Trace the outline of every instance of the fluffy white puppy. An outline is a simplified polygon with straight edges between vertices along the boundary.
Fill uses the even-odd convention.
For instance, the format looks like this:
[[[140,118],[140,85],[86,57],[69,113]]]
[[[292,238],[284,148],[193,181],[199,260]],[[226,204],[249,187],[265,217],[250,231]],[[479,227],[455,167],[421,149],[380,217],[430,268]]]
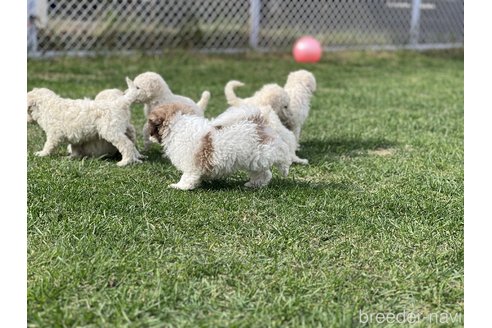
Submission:
[[[257,109],[254,115],[229,126],[215,127],[206,119],[200,116],[183,114],[183,104],[164,104],[151,111],[148,119],[150,135],[152,140],[161,144],[167,156],[175,167],[183,173],[179,182],[171,185],[169,187],[185,190],[195,189],[200,183],[202,179],[210,179],[228,175],[238,170],[245,170],[249,172],[250,179],[244,186],[251,187],[261,187],[267,185],[272,177],[271,169],[272,165],[277,166],[283,175],[287,175],[291,162],[287,145],[279,138],[264,124],[261,114]]]
[[[316,80],[313,74],[306,70],[299,70],[294,72],[289,73],[284,89],[289,96],[290,100],[289,113],[284,113],[280,111],[277,112],[281,121],[283,122],[286,127],[293,131],[297,141],[299,141],[302,126],[308,116],[310,108],[310,100],[316,89]]]
[[[299,158],[296,154],[299,144],[293,132],[286,127],[280,119],[278,113],[284,113],[283,116],[287,116],[290,112],[289,107],[290,99],[287,93],[283,88],[276,84],[268,84],[264,86],[251,97],[247,98],[241,98],[237,97],[234,91],[235,87],[245,85],[241,82],[237,81],[229,81],[225,87],[225,93],[228,104],[232,106],[252,105],[260,108],[261,112],[266,124],[276,132],[289,147],[291,158],[294,163],[304,164],[308,164],[308,160]],[[252,114],[245,110],[239,110],[234,107],[232,107],[215,119],[212,124],[217,125],[226,125],[237,122],[240,119],[245,119],[243,118]],[[229,111],[233,108],[233,113]]]
[[[97,138],[83,143],[75,144],[69,144],[67,148],[70,157],[74,158],[93,157],[98,158],[115,156],[118,152],[118,149],[112,144],[98,136]],[[109,101],[116,100],[125,94],[119,89],[106,89],[96,95],[95,100],[105,100]],[[135,145],[136,139],[136,131],[133,125],[129,122],[125,134]],[[143,159],[143,156],[138,157]]]
[[[114,145],[123,157],[116,165],[121,166],[140,162],[140,155],[132,141],[125,134],[131,118],[130,106],[136,98],[138,93],[131,80],[127,78],[128,89],[125,94],[113,100],[66,99],[59,96],[49,89],[43,88],[36,88],[27,93],[27,103],[28,119],[37,122],[46,134],[46,141],[42,150],[34,154],[38,156],[48,156],[61,142],[67,142],[73,144],[78,144],[99,138],[103,139]]]
[[[170,103],[180,103],[186,105],[191,108],[196,115],[203,116],[210,98],[210,91],[205,91],[203,92],[200,100],[196,103],[190,98],[179,95],[175,95],[160,74],[153,72],[146,72],[135,77],[134,82],[138,90],[138,94],[136,102],[144,104],[144,114],[147,119],[150,112],[158,105]],[[143,128],[144,149],[148,149],[150,143],[148,126],[146,122]]]
[[[282,87],[273,83],[264,85],[261,89],[255,92],[253,96],[246,98],[239,98],[235,93],[235,88],[237,87],[244,86],[244,83],[234,80],[227,83],[224,89],[225,96],[228,104],[232,106],[238,106],[242,104],[250,104],[260,106],[271,106],[276,111],[287,111],[288,109],[290,100],[288,95]]]

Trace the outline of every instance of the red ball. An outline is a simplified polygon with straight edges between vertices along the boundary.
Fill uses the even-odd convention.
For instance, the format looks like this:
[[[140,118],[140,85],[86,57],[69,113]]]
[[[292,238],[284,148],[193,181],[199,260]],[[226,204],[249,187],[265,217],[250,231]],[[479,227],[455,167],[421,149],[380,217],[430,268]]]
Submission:
[[[292,51],[294,58],[297,62],[306,63],[315,63],[319,61],[321,57],[322,53],[322,48],[320,44],[314,37],[308,36],[303,36],[296,41],[293,47]]]

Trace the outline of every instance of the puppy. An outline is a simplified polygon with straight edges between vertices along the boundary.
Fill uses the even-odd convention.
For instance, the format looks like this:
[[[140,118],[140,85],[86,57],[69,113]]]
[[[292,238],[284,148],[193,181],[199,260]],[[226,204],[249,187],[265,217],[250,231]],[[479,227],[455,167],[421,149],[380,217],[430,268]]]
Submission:
[[[300,70],[289,73],[284,89],[289,96],[290,100],[289,113],[285,113],[281,111],[276,111],[280,119],[284,124],[287,127],[294,133],[297,141],[299,141],[302,127],[309,113],[310,107],[310,100],[313,94],[316,90],[316,80],[313,74],[306,70]]]
[[[287,93],[283,88],[276,84],[268,84],[264,86],[251,97],[247,98],[240,98],[235,95],[234,87],[245,85],[241,82],[237,81],[229,81],[225,87],[225,94],[229,105],[238,107],[245,104],[259,107],[267,125],[275,131],[289,147],[293,163],[307,165],[309,160],[300,158],[296,155],[296,151],[299,147],[298,142],[293,132],[280,119],[278,113],[283,113],[284,117],[290,114],[289,105],[290,99]],[[234,113],[223,113],[216,118],[213,123],[215,125],[226,125],[230,122],[235,122],[249,115],[248,111],[243,111],[234,109]]]
[[[134,144],[128,137],[126,133],[130,120],[130,106],[136,98],[138,93],[131,80],[127,78],[128,89],[125,94],[113,100],[91,100],[85,99],[75,100],[60,97],[47,88],[35,89],[27,93],[27,103],[28,119],[37,122],[46,134],[46,141],[42,150],[35,153],[38,157],[50,155],[57,146],[64,141],[73,144],[79,144],[99,138],[103,139],[115,146],[122,156],[122,160],[117,163],[118,167],[140,162],[140,155]]]
[[[152,140],[161,144],[167,156],[175,167],[183,173],[179,182],[169,186],[173,188],[185,190],[195,189],[203,179],[212,179],[230,174],[239,170],[245,170],[249,172],[250,179],[244,186],[251,187],[261,187],[267,185],[272,177],[271,169],[272,165],[277,166],[283,175],[287,176],[291,160],[289,154],[288,146],[266,126],[259,110],[253,111],[254,115],[229,126],[219,127],[211,125],[207,119],[194,115],[183,114],[183,104],[169,103],[158,107],[151,111],[148,118],[149,132]]]
[[[173,94],[169,87],[162,77],[162,76],[154,72],[146,72],[137,76],[134,80],[135,85],[138,90],[138,94],[136,102],[144,104],[144,114],[147,119],[149,114],[156,106],[169,103],[180,103],[185,105],[192,109],[195,115],[204,116],[204,112],[208,104],[210,97],[210,91],[203,91],[200,101],[196,104],[191,98]],[[150,144],[148,127],[146,122],[143,128],[144,149],[147,150]]]
[[[108,157],[112,157],[118,154],[118,149],[106,140],[97,137],[96,139],[88,141],[84,143],[74,144],[69,144],[67,148],[70,157],[75,158],[93,157],[97,158]],[[96,101],[105,100],[111,101],[123,96],[124,94],[120,89],[106,89],[97,94],[95,98]],[[136,141],[136,132],[134,126],[129,122],[125,134],[135,145]],[[144,156],[140,155],[140,159],[144,158]]]

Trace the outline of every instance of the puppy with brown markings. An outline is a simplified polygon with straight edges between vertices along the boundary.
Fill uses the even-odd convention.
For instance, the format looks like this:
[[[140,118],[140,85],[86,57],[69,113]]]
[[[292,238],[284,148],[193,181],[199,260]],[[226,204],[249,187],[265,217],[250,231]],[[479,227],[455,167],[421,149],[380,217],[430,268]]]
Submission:
[[[250,179],[244,186],[251,187],[261,187],[267,185],[272,178],[271,167],[275,164],[283,175],[287,175],[291,161],[288,146],[274,133],[266,126],[259,110],[251,110],[252,115],[236,123],[224,127],[214,126],[205,118],[188,114],[190,110],[184,104],[172,103],[159,106],[150,112],[148,119],[149,132],[151,140],[161,144],[165,153],[175,167],[183,173],[179,182],[169,186],[173,188],[185,190],[195,189],[203,179],[212,179],[231,174],[239,170],[245,170],[249,172]]]

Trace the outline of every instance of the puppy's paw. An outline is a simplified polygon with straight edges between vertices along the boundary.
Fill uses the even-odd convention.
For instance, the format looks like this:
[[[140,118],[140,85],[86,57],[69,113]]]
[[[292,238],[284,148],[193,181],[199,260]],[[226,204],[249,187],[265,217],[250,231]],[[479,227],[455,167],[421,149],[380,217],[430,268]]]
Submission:
[[[137,159],[146,159],[149,157],[140,153],[137,154]]]
[[[245,187],[252,188],[259,188],[264,186],[268,183],[266,183],[262,181],[254,180],[256,181],[249,181],[244,184]]]
[[[194,189],[194,186],[191,186],[178,183],[173,184],[169,185],[170,188],[181,190],[190,190]]]
[[[39,152],[35,152],[34,155],[40,157],[44,157],[49,155],[49,152],[43,151],[37,151]]]
[[[309,163],[310,162],[306,159],[302,159],[298,157],[297,157],[293,159],[293,163],[304,165],[308,165]]]
[[[287,177],[289,172],[289,165],[281,165],[279,169],[281,174],[285,177]]]
[[[256,187],[253,182],[249,181],[245,183],[244,186],[250,188],[254,188]]]
[[[135,159],[131,160],[122,160],[118,162],[117,161],[117,166],[122,167],[123,167],[130,164],[137,164],[142,163],[142,161],[138,159]]]
[[[83,156],[79,154],[75,154],[71,153],[73,154],[68,154],[67,157],[68,159],[73,160],[82,159],[83,157]]]

